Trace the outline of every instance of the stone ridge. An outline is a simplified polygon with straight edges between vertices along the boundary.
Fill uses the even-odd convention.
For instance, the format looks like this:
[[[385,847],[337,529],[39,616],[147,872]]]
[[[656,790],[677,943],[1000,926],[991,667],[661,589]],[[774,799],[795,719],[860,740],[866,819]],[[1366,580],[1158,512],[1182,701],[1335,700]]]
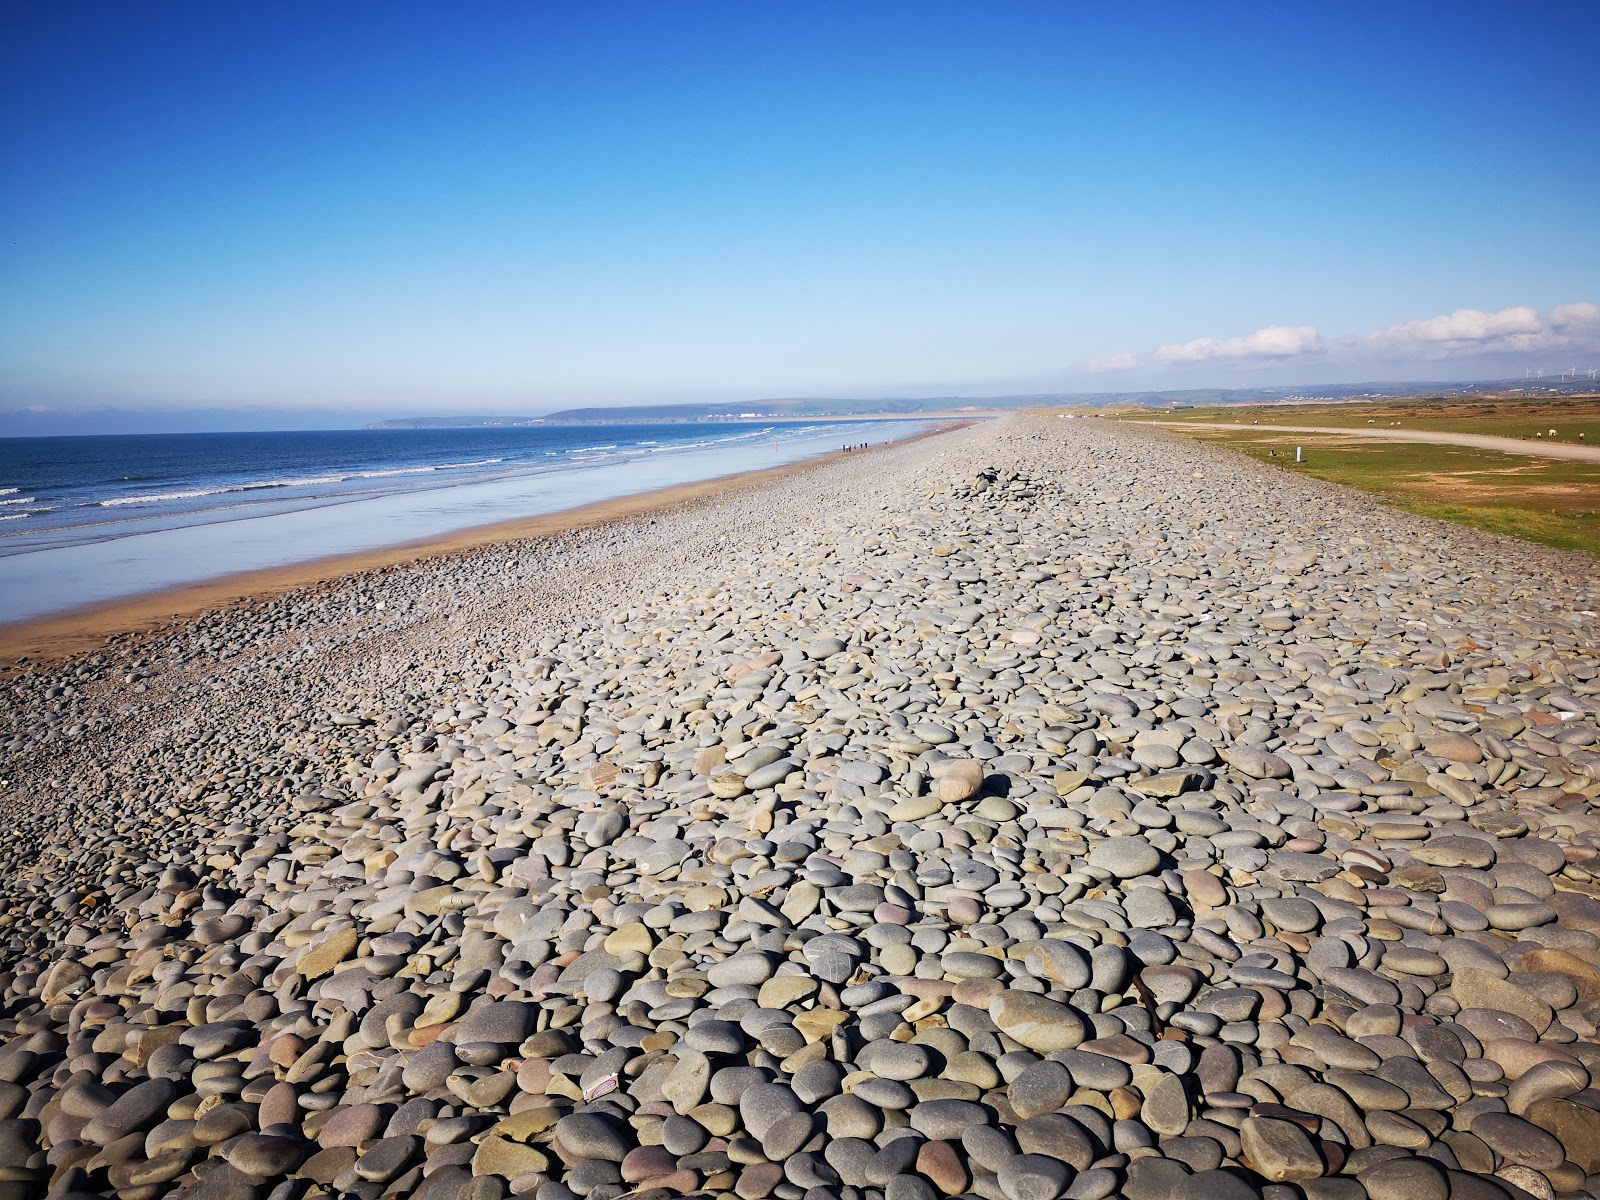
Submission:
[[[1600,1195],[1600,669],[1592,563],[1420,518],[1147,428],[1028,415],[864,457],[647,520],[374,573],[216,615],[6,683],[10,837],[0,851],[0,1193],[70,1197],[722,1197],[752,1200],[1104,1199],[1512,1200]]]

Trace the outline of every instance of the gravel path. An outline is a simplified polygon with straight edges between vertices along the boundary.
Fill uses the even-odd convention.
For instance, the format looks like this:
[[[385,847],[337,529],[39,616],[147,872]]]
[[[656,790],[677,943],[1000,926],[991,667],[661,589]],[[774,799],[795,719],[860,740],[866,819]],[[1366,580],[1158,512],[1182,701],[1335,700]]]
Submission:
[[[1431,521],[1147,427],[1014,417],[606,528],[391,568],[222,612],[5,680],[5,839],[0,856],[0,1196],[82,1197],[718,1197],[790,1200],[1201,1200],[1480,1200],[1600,1196],[1600,601],[1588,560]]]
[[[1429,430],[1412,430],[1378,427],[1330,427],[1280,424],[1250,425],[1240,423],[1159,421],[1149,423],[1171,428],[1245,430],[1257,432],[1292,432],[1341,435],[1358,438],[1388,440],[1426,444],[1456,445],[1521,455],[1600,463],[1600,447],[1569,443]]]

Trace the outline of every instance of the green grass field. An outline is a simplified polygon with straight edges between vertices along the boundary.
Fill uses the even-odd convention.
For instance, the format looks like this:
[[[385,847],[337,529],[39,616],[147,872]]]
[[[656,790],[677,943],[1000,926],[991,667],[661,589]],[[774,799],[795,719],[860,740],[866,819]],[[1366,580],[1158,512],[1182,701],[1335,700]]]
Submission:
[[[1556,399],[1523,399],[1504,397],[1470,401],[1422,398],[1369,404],[1232,406],[1159,411],[1123,412],[1123,419],[1167,420],[1198,423],[1217,422],[1270,425],[1314,425],[1346,428],[1389,427],[1480,434],[1536,440],[1552,440],[1600,445],[1600,397],[1575,397]]]
[[[1182,430],[1188,436],[1225,445],[1272,465],[1376,493],[1398,508],[1529,541],[1600,556],[1600,465],[1501,454],[1463,447],[1357,441],[1334,435],[1272,433],[1264,424],[1260,430]],[[1304,448],[1305,462],[1295,464],[1295,446]]]

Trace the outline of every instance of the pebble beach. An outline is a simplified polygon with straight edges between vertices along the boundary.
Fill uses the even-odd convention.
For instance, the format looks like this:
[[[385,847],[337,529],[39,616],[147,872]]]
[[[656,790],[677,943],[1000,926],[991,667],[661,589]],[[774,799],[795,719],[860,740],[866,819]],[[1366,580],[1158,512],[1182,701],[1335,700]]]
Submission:
[[[1026,413],[752,482],[630,519],[400,563],[226,606],[59,660],[11,663],[0,681],[0,1197],[271,1198],[866,1200],[1546,1200],[1600,1196],[1600,592],[1593,560],[1396,512],[1367,497],[1148,427]]]

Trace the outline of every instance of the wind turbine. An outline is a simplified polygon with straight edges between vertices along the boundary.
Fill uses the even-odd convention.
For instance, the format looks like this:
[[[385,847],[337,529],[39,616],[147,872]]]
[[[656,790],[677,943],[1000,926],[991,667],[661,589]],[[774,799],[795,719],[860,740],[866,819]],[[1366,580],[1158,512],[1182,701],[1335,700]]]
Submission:
[[[1535,376],[1537,380],[1542,380],[1543,376],[1543,369],[1539,368],[1536,372],[1536,376]]]
[[[1598,375],[1600,377],[1600,369],[1590,369],[1587,374],[1591,380],[1596,380]]]

